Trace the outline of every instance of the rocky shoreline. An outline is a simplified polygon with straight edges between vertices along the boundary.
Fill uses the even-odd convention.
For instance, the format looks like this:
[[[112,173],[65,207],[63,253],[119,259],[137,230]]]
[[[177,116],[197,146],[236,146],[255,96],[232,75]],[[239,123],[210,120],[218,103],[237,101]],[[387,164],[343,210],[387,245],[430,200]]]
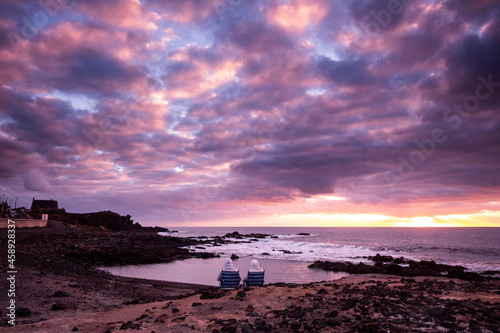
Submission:
[[[428,261],[424,260],[418,261],[408,259],[403,257],[397,258],[390,256],[382,256],[378,254],[375,256],[367,258],[375,262],[374,266],[361,263],[356,264],[349,262],[341,262],[317,261],[307,267],[309,268],[327,270],[325,271],[346,272],[352,274],[380,274],[395,275],[405,277],[425,276],[434,277],[440,277],[457,278],[466,281],[473,281],[498,280],[498,278],[493,276],[499,273],[498,271],[488,271],[479,273],[475,272],[468,272],[466,267],[455,265],[438,264],[434,261]]]
[[[462,332],[499,332],[493,328],[499,326],[500,282],[495,278],[467,274],[463,267],[442,265],[431,262],[413,262],[406,259],[380,256],[373,257],[374,265],[324,262],[315,262],[311,268],[346,271],[354,275],[338,281],[296,285],[283,283],[226,293],[206,286],[119,277],[111,275],[96,268],[100,266],[167,262],[195,257],[213,257],[208,253],[193,253],[183,247],[190,246],[202,246],[206,242],[249,242],[273,235],[257,234],[244,235],[233,233],[210,240],[160,236],[153,232],[92,230],[72,226],[64,233],[19,234],[16,239],[17,291],[17,327],[11,328],[5,315],[6,303],[2,297],[0,325],[11,331],[68,331],[109,332],[143,330],[162,332],[182,332],[194,330],[205,332],[306,332],[405,332],[412,330]],[[1,233],[0,244],[5,251],[7,240]],[[7,295],[6,284],[0,284],[0,294]],[[7,271],[6,263],[0,261],[0,269]]]
[[[207,253],[200,254],[192,253],[182,247],[199,244],[197,241],[175,237],[161,236],[148,230],[142,231],[104,231],[70,226],[64,232],[50,233],[46,230],[20,230],[16,236],[16,300],[17,324],[31,323],[55,317],[73,315],[82,311],[101,311],[123,306],[129,303],[143,303],[191,295],[202,286],[127,278],[114,276],[97,268],[104,266],[170,262],[195,257],[203,258],[215,256]],[[5,312],[9,298],[1,296],[0,301],[0,326],[9,326]],[[6,232],[0,232],[0,248],[7,253],[7,241]],[[0,295],[8,295],[8,284],[3,282],[0,286]],[[7,260],[1,260],[0,269],[7,273]]]

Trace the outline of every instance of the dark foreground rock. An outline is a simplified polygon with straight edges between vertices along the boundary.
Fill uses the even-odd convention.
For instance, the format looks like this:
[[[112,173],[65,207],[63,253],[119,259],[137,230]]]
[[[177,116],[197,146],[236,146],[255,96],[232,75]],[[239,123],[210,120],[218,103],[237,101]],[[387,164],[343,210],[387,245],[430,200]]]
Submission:
[[[283,288],[283,293],[288,296],[284,305],[273,304],[264,308],[249,305],[246,311],[252,311],[244,318],[234,318],[230,320],[212,319],[216,330],[224,332],[230,324],[236,332],[278,331],[283,332],[406,332],[413,331],[480,332],[497,332],[500,324],[500,312],[497,307],[498,303],[493,303],[469,299],[465,300],[453,299],[454,295],[464,292],[463,286],[451,280],[439,279],[404,279],[390,281],[368,280],[356,283],[313,283],[299,286],[291,289],[288,284],[275,284],[276,288]],[[471,283],[474,289],[493,292],[500,286],[498,281]],[[252,298],[252,290],[246,296]]]
[[[206,290],[187,298],[149,304],[132,305],[120,310],[120,318],[116,319],[117,313],[101,313],[97,319],[89,324],[89,319],[83,316],[63,325],[79,327],[81,331],[102,333],[106,327],[111,333],[129,329],[147,332],[281,332],[285,333],[306,332],[364,333],[371,332],[497,332],[500,325],[499,296],[495,293],[500,286],[500,281],[466,282],[445,278],[403,278],[381,275],[367,275],[363,276],[350,276],[337,281],[295,285],[283,283],[227,292],[214,290],[218,297],[206,297],[212,290]],[[57,327],[47,325],[34,327],[41,331],[49,326],[55,332]]]

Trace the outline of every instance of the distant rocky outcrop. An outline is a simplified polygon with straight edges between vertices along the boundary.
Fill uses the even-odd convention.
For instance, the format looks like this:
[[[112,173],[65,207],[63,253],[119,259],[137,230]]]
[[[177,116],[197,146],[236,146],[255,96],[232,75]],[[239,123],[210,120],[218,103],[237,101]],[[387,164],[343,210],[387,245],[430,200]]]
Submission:
[[[241,234],[237,231],[234,231],[234,232],[226,234],[219,238],[230,238],[237,239],[254,238],[258,238],[263,239],[272,235],[267,234],[257,233],[244,234]]]
[[[51,215],[50,218],[54,220],[60,220],[68,224],[79,226],[87,226],[114,231],[139,231],[162,232],[168,232],[168,228],[154,227],[142,227],[138,222],[134,223],[130,215],[122,216],[117,213],[109,211],[99,211],[101,212],[84,213],[80,214],[76,213],[63,213]]]
[[[427,261],[423,260],[419,261],[410,260],[402,257],[398,258],[394,258],[390,256],[382,256],[378,253],[376,256],[367,258],[375,262],[374,266],[362,263],[340,262],[320,261],[316,261],[312,264],[308,266],[309,268],[320,269],[328,271],[345,272],[352,274],[387,274],[407,277],[424,276],[445,276],[449,278],[456,278],[471,281],[482,281],[493,278],[484,276],[475,272],[468,272],[466,267],[442,264],[438,264],[434,261]]]
[[[61,234],[40,234],[26,235],[18,241],[23,250],[16,252],[16,259],[44,271],[49,270],[53,272],[65,271],[69,269],[74,272],[80,269],[88,269],[95,266],[104,266],[164,263],[191,258],[209,258],[218,256],[210,253],[199,253],[191,252],[185,247],[197,245],[201,242],[184,238],[165,236],[152,233],[122,231],[118,232],[102,232],[95,230],[76,229],[72,232]],[[53,297],[59,297],[64,295],[56,292]]]

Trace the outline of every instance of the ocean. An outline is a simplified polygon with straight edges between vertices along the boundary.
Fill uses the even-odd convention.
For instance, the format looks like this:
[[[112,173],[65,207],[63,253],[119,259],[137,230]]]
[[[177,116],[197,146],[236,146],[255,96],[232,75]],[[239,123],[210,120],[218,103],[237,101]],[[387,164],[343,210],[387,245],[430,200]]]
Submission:
[[[205,245],[201,248],[191,247],[191,251],[219,253],[222,258],[204,259],[190,259],[167,264],[113,267],[105,269],[114,274],[133,277],[211,285],[217,285],[216,277],[226,258],[234,254],[241,258],[234,260],[234,265],[239,268],[243,277],[252,259],[257,259],[262,267],[266,269],[266,283],[284,282],[293,283],[304,283],[338,279],[348,275],[344,273],[325,272],[321,270],[311,269],[306,266],[317,260],[342,261],[372,263],[367,257],[378,254],[420,260],[433,260],[440,264],[461,265],[467,267],[470,271],[479,272],[487,270],[500,270],[500,228],[343,228],[271,227],[267,228],[241,227],[218,227],[194,228],[180,227],[171,229],[177,231],[163,234],[178,237],[208,237],[221,236],[236,231],[242,234],[261,233],[275,236],[248,243],[223,244],[219,246]]]

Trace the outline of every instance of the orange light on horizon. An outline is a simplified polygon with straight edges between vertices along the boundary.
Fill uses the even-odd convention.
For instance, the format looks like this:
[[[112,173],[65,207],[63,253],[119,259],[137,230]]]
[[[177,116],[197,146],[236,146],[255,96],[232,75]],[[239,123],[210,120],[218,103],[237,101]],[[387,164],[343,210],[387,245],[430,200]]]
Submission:
[[[423,216],[407,218],[403,218],[379,214],[362,214],[334,213],[286,214],[280,215],[252,217],[232,219],[189,222],[172,225],[172,226],[183,227],[403,227],[424,228],[447,227],[500,227],[500,211],[486,211],[482,211],[474,214],[462,214],[438,215],[433,217],[427,216]]]
[[[423,227],[427,228],[432,227],[463,227],[463,224],[446,222],[442,222],[436,221],[435,217],[414,217],[412,218],[404,219],[404,221],[396,222],[393,227],[417,227],[421,228]]]

